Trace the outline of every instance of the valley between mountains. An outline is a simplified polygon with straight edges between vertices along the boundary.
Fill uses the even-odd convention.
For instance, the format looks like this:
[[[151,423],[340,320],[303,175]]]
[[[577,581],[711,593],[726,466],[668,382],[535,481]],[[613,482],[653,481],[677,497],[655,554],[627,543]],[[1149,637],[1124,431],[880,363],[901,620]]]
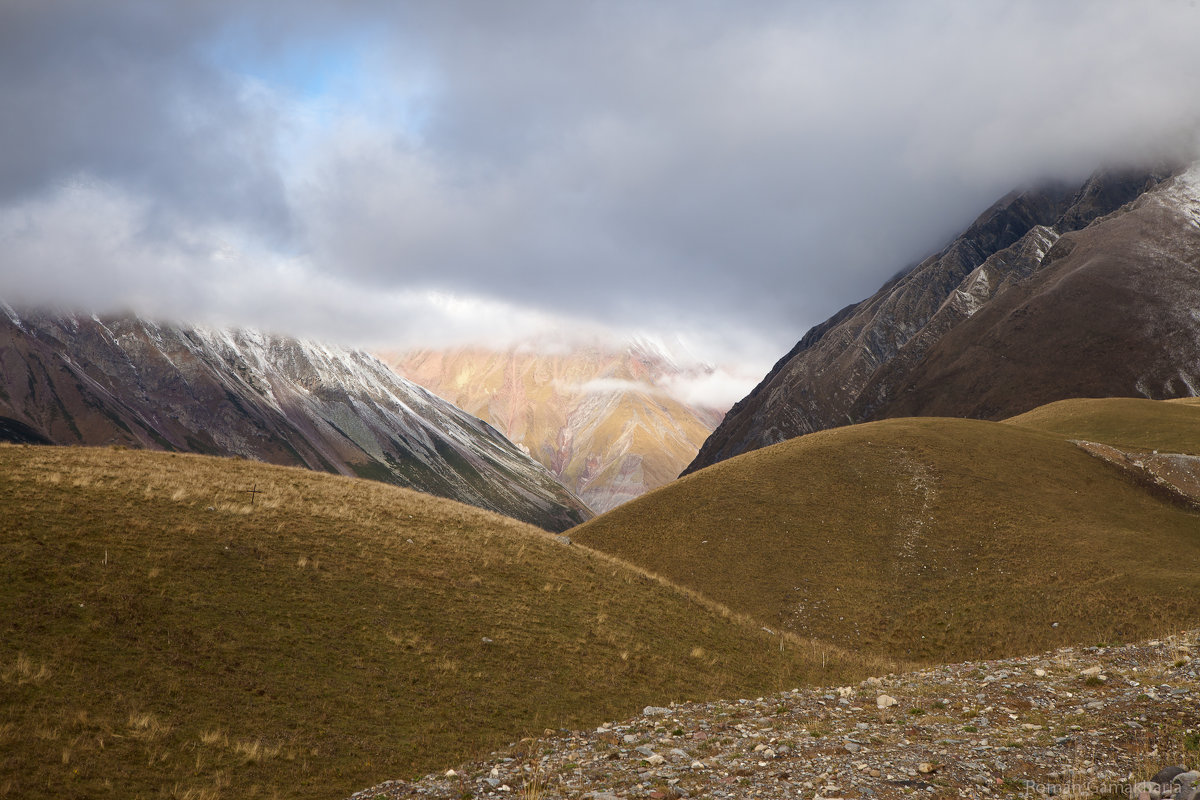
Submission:
[[[725,414],[682,403],[663,387],[690,375],[661,352],[635,347],[549,355],[526,349],[369,353],[287,337],[144,320],[3,307],[0,331],[0,798],[658,798],[1114,797],[1167,766],[1200,767],[1200,633],[1200,166],[1099,172],[1081,186],[1046,186],[1008,194],[944,248],[806,334],[751,394]],[[1183,783],[1169,797],[1195,800]]]
[[[672,481],[693,458],[725,411],[688,403],[671,394],[672,383],[702,374],[705,368],[682,366],[663,349],[646,342],[632,342],[623,348],[588,345],[573,346],[565,353],[541,353],[532,344],[503,350],[467,349],[380,354],[399,373],[492,425],[523,448],[598,514]]]

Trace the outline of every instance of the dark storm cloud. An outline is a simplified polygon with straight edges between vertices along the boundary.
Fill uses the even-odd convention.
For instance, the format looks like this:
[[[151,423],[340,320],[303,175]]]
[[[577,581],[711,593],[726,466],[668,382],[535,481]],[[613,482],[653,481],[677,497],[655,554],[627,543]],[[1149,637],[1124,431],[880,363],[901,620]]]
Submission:
[[[486,319],[502,326],[505,303],[530,319],[540,311],[620,327],[693,330],[767,341],[780,352],[812,325],[936,246],[1006,190],[1041,177],[1079,177],[1101,164],[1147,158],[1194,144],[1200,112],[1199,10],[1187,2],[901,2],[897,3],[363,2],[346,3],[9,2],[0,16],[0,293],[103,302],[130,296],[142,305],[371,339],[418,338],[472,316],[468,311],[416,313],[417,289],[495,300]]]
[[[365,279],[415,281],[435,272],[441,285],[512,294],[575,311],[625,315],[625,322],[648,313],[809,322],[871,291],[882,279],[939,243],[1005,191],[1040,176],[1075,177],[1114,159],[1136,159],[1191,128],[1199,106],[1192,88],[1200,61],[1191,39],[1200,18],[1186,5],[982,3],[837,4],[745,10],[745,4],[694,5],[548,4],[480,19],[472,6],[438,4],[440,17],[421,20],[438,59],[440,92],[418,145],[343,144],[334,171],[339,191],[316,216],[339,220],[320,243],[331,252],[354,252],[353,265]]]
[[[152,197],[154,212],[184,215],[184,221],[156,219],[151,224],[176,225],[214,217],[235,217],[251,222],[266,236],[275,236],[289,224],[273,143],[278,120],[272,109],[240,95],[239,87],[203,59],[202,45],[225,24],[216,4],[51,2],[17,0],[0,8],[0,107],[0,202],[12,202],[44,192],[81,175],[114,182]]]

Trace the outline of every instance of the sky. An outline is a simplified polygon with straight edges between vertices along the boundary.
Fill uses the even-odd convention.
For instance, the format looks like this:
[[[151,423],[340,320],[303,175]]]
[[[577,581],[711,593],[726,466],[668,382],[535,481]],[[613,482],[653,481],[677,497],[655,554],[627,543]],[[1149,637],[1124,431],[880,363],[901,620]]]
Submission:
[[[1008,190],[1049,179],[1081,180],[1098,167],[1194,154],[1200,125],[1200,8],[1191,0],[787,2],[584,0],[327,0],[0,0],[0,301],[107,312],[130,310],[165,319],[251,326],[367,347],[423,347],[575,336],[643,336],[680,343],[697,358],[725,366],[730,380],[714,382],[736,399],[807,330],[941,245]]]

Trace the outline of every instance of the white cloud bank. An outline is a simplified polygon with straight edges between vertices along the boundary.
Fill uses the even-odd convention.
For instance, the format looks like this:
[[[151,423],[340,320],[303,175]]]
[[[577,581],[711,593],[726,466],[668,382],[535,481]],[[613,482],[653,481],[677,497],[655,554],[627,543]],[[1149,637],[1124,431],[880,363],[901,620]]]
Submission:
[[[684,337],[706,362],[764,370],[812,324],[873,290],[900,267],[937,246],[1008,188],[1044,177],[1079,178],[1097,166],[1191,151],[1200,122],[1200,7],[1171,0],[794,3],[518,2],[495,7],[468,2],[178,2],[165,11],[152,3],[6,3],[0,17],[0,299],[238,323],[374,346],[511,343],[549,329]],[[725,395],[745,379],[716,373],[686,389],[699,397]]]

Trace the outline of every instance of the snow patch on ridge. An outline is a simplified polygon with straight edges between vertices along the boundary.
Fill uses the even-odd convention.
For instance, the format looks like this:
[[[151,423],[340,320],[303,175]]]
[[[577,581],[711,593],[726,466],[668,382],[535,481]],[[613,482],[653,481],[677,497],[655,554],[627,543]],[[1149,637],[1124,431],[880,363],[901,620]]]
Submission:
[[[472,504],[544,526],[565,528],[590,516],[585,506],[558,483],[551,473],[486,424],[393,372],[382,361],[361,351],[275,335],[258,330],[160,324],[140,317],[34,316],[28,323],[35,345],[49,341],[68,368],[87,405],[95,397],[127,434],[146,446],[195,447],[228,455],[288,461],[350,475],[368,475]],[[21,322],[13,308],[0,303],[5,315],[19,326]],[[126,427],[118,418],[137,423]]]
[[[1200,230],[1200,161],[1197,161],[1153,193],[1168,205],[1184,216],[1192,227]]]
[[[23,330],[24,329],[20,318],[12,307],[0,300],[0,312],[1,310],[15,326]]]
[[[981,266],[964,280],[960,288],[955,289],[956,301],[955,306],[968,317],[972,316],[990,299],[992,291],[991,280],[986,268]]]

